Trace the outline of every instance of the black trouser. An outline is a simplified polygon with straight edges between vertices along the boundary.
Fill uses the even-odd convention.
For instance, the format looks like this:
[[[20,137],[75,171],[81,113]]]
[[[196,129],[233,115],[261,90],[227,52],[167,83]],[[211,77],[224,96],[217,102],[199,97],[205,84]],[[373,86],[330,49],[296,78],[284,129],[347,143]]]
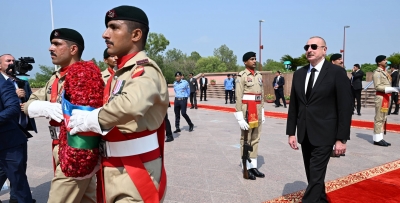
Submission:
[[[204,99],[205,101],[207,96],[205,95],[207,95],[206,92],[207,88],[205,87],[200,87],[200,101],[202,101],[203,95],[204,93]]]
[[[358,90],[354,90],[353,88],[354,104],[353,108],[354,107],[356,107],[358,115],[359,113],[360,115],[361,105],[361,93],[362,89]],[[355,102],[357,101],[357,106]],[[353,111],[354,113],[354,108]]]
[[[332,145],[324,146],[314,146],[310,143],[307,134],[301,144],[302,153],[308,184],[302,200],[303,203],[319,202],[328,202],[325,190],[325,184],[324,182],[326,174],[327,167],[333,147]]]
[[[233,96],[232,99],[233,97],[233,102],[236,102],[236,95],[235,90],[232,90],[232,94]]]
[[[280,104],[280,99],[282,99],[284,106],[286,106],[286,102],[284,97],[283,88],[279,88],[274,90],[275,92],[276,99],[275,102],[276,106],[279,106]]]
[[[228,97],[228,93],[229,95],[229,101],[232,102],[233,102],[232,98],[233,94],[233,91],[231,90],[225,90],[225,100],[227,103]]]
[[[196,95],[197,97],[196,92],[191,92],[190,95],[190,99],[191,107],[196,107],[197,105],[197,100]],[[193,102],[194,99],[194,104]]]
[[[168,137],[172,136],[172,133],[171,126],[170,122],[168,118],[168,114],[167,113],[164,119],[166,124],[165,126],[166,128],[166,136]]]
[[[182,115],[185,119],[189,125],[193,125],[189,117],[186,113],[187,107],[187,98],[180,100],[179,101],[176,97],[174,103],[175,121],[175,125],[176,129],[179,129],[180,123],[180,114],[182,114]]]
[[[393,113],[394,113],[398,113],[399,109],[399,104],[397,104],[398,102],[398,94],[397,92],[393,92],[392,94],[391,92],[391,101],[389,109],[389,113],[391,113],[393,112],[391,112],[393,103],[395,104],[395,109]]]

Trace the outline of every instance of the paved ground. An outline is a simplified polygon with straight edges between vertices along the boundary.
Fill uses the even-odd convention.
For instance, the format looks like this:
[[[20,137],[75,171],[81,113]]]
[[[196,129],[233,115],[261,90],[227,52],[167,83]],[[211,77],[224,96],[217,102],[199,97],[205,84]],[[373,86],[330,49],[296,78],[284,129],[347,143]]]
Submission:
[[[239,127],[232,113],[228,113],[201,109],[188,109],[188,114],[195,125],[194,132],[188,132],[188,125],[182,117],[181,122],[182,132],[174,135],[176,140],[166,144],[166,158],[165,162],[168,178],[167,194],[165,198],[166,203],[179,202],[200,203],[209,202],[262,202],[297,190],[306,189],[306,179],[302,160],[301,151],[290,150],[285,133],[286,120],[269,118],[264,125],[260,144],[258,161],[260,170],[266,174],[266,178],[253,181],[242,179],[240,164],[239,137]],[[400,148],[396,147],[400,142],[400,135],[393,133],[388,133],[384,140],[391,142],[393,146],[386,148],[372,145],[372,130],[358,129],[353,128],[351,132],[351,139],[348,143],[348,151],[345,157],[330,159],[326,180],[332,180],[356,172],[374,167],[392,161],[400,159]],[[40,203],[47,201],[52,171],[50,137],[48,132],[46,119],[37,119],[39,134],[35,135],[29,142],[29,148],[28,175],[33,196]],[[373,121],[374,108],[362,109],[362,116],[354,116],[354,119]],[[225,106],[224,101],[219,99],[212,99],[201,103]],[[265,110],[283,112],[288,110],[281,107],[276,109],[272,104],[265,104]],[[8,203],[8,191],[0,191],[0,198],[3,202]],[[173,127],[175,120],[172,106],[168,111],[170,121]],[[388,123],[399,123],[399,116],[391,115]]]

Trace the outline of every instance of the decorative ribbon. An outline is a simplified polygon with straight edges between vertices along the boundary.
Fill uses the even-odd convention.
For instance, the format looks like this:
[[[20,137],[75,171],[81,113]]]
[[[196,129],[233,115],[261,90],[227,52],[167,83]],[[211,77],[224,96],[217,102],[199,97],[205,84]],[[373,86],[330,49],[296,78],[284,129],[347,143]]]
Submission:
[[[382,92],[376,91],[376,95],[382,96],[383,97],[381,107],[381,112],[387,113],[388,112],[389,102],[391,94],[389,93],[387,94]]]
[[[87,111],[91,111],[95,109],[95,108],[88,106],[73,105],[64,97],[65,91],[63,91],[62,96],[62,109],[65,123],[68,133],[67,132],[67,137],[68,145],[74,148],[81,149],[89,149],[98,148],[99,144],[101,138],[99,137],[97,133],[89,132],[81,132],[78,134],[72,135],[69,133],[71,130],[68,126],[70,118],[72,114],[72,110],[77,109]]]

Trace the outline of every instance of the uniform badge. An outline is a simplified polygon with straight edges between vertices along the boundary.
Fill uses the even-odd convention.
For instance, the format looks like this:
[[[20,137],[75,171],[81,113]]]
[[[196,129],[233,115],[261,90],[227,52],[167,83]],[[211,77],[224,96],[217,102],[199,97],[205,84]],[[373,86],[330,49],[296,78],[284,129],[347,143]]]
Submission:
[[[59,34],[56,30],[54,33],[55,38],[56,37],[60,35]]]
[[[122,89],[123,85],[124,87],[125,81],[126,80],[117,80],[113,90],[113,95],[116,95],[121,93]]]
[[[149,63],[149,61],[146,57],[146,59],[144,59],[137,61],[136,62],[137,65],[141,65]]]
[[[259,83],[261,87],[263,83],[262,78],[257,79],[259,80]]]
[[[110,10],[107,12],[107,16],[110,18],[115,18],[116,16],[116,14],[114,10]]]
[[[144,67],[142,66],[138,66],[133,72],[131,76],[131,78],[133,78],[143,75],[144,71]]]
[[[247,77],[247,82],[252,82],[252,78],[251,77]]]
[[[52,85],[51,85],[48,87],[47,94],[51,94]]]

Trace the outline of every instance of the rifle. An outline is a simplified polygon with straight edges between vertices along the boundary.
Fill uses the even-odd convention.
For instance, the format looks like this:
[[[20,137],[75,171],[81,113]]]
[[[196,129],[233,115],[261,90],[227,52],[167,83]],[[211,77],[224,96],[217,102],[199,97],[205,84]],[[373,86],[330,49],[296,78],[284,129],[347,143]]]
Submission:
[[[248,130],[244,130],[244,134],[243,149],[242,161],[243,165],[243,177],[244,179],[248,179],[249,177],[248,178],[247,162],[245,161],[249,161],[250,164],[251,162],[251,160],[249,156],[249,151],[251,152],[253,151],[253,147],[248,144],[247,141],[249,131]],[[246,109],[245,117],[245,121],[248,122],[248,113]]]
[[[387,123],[387,117],[384,124],[384,135],[386,135]]]

